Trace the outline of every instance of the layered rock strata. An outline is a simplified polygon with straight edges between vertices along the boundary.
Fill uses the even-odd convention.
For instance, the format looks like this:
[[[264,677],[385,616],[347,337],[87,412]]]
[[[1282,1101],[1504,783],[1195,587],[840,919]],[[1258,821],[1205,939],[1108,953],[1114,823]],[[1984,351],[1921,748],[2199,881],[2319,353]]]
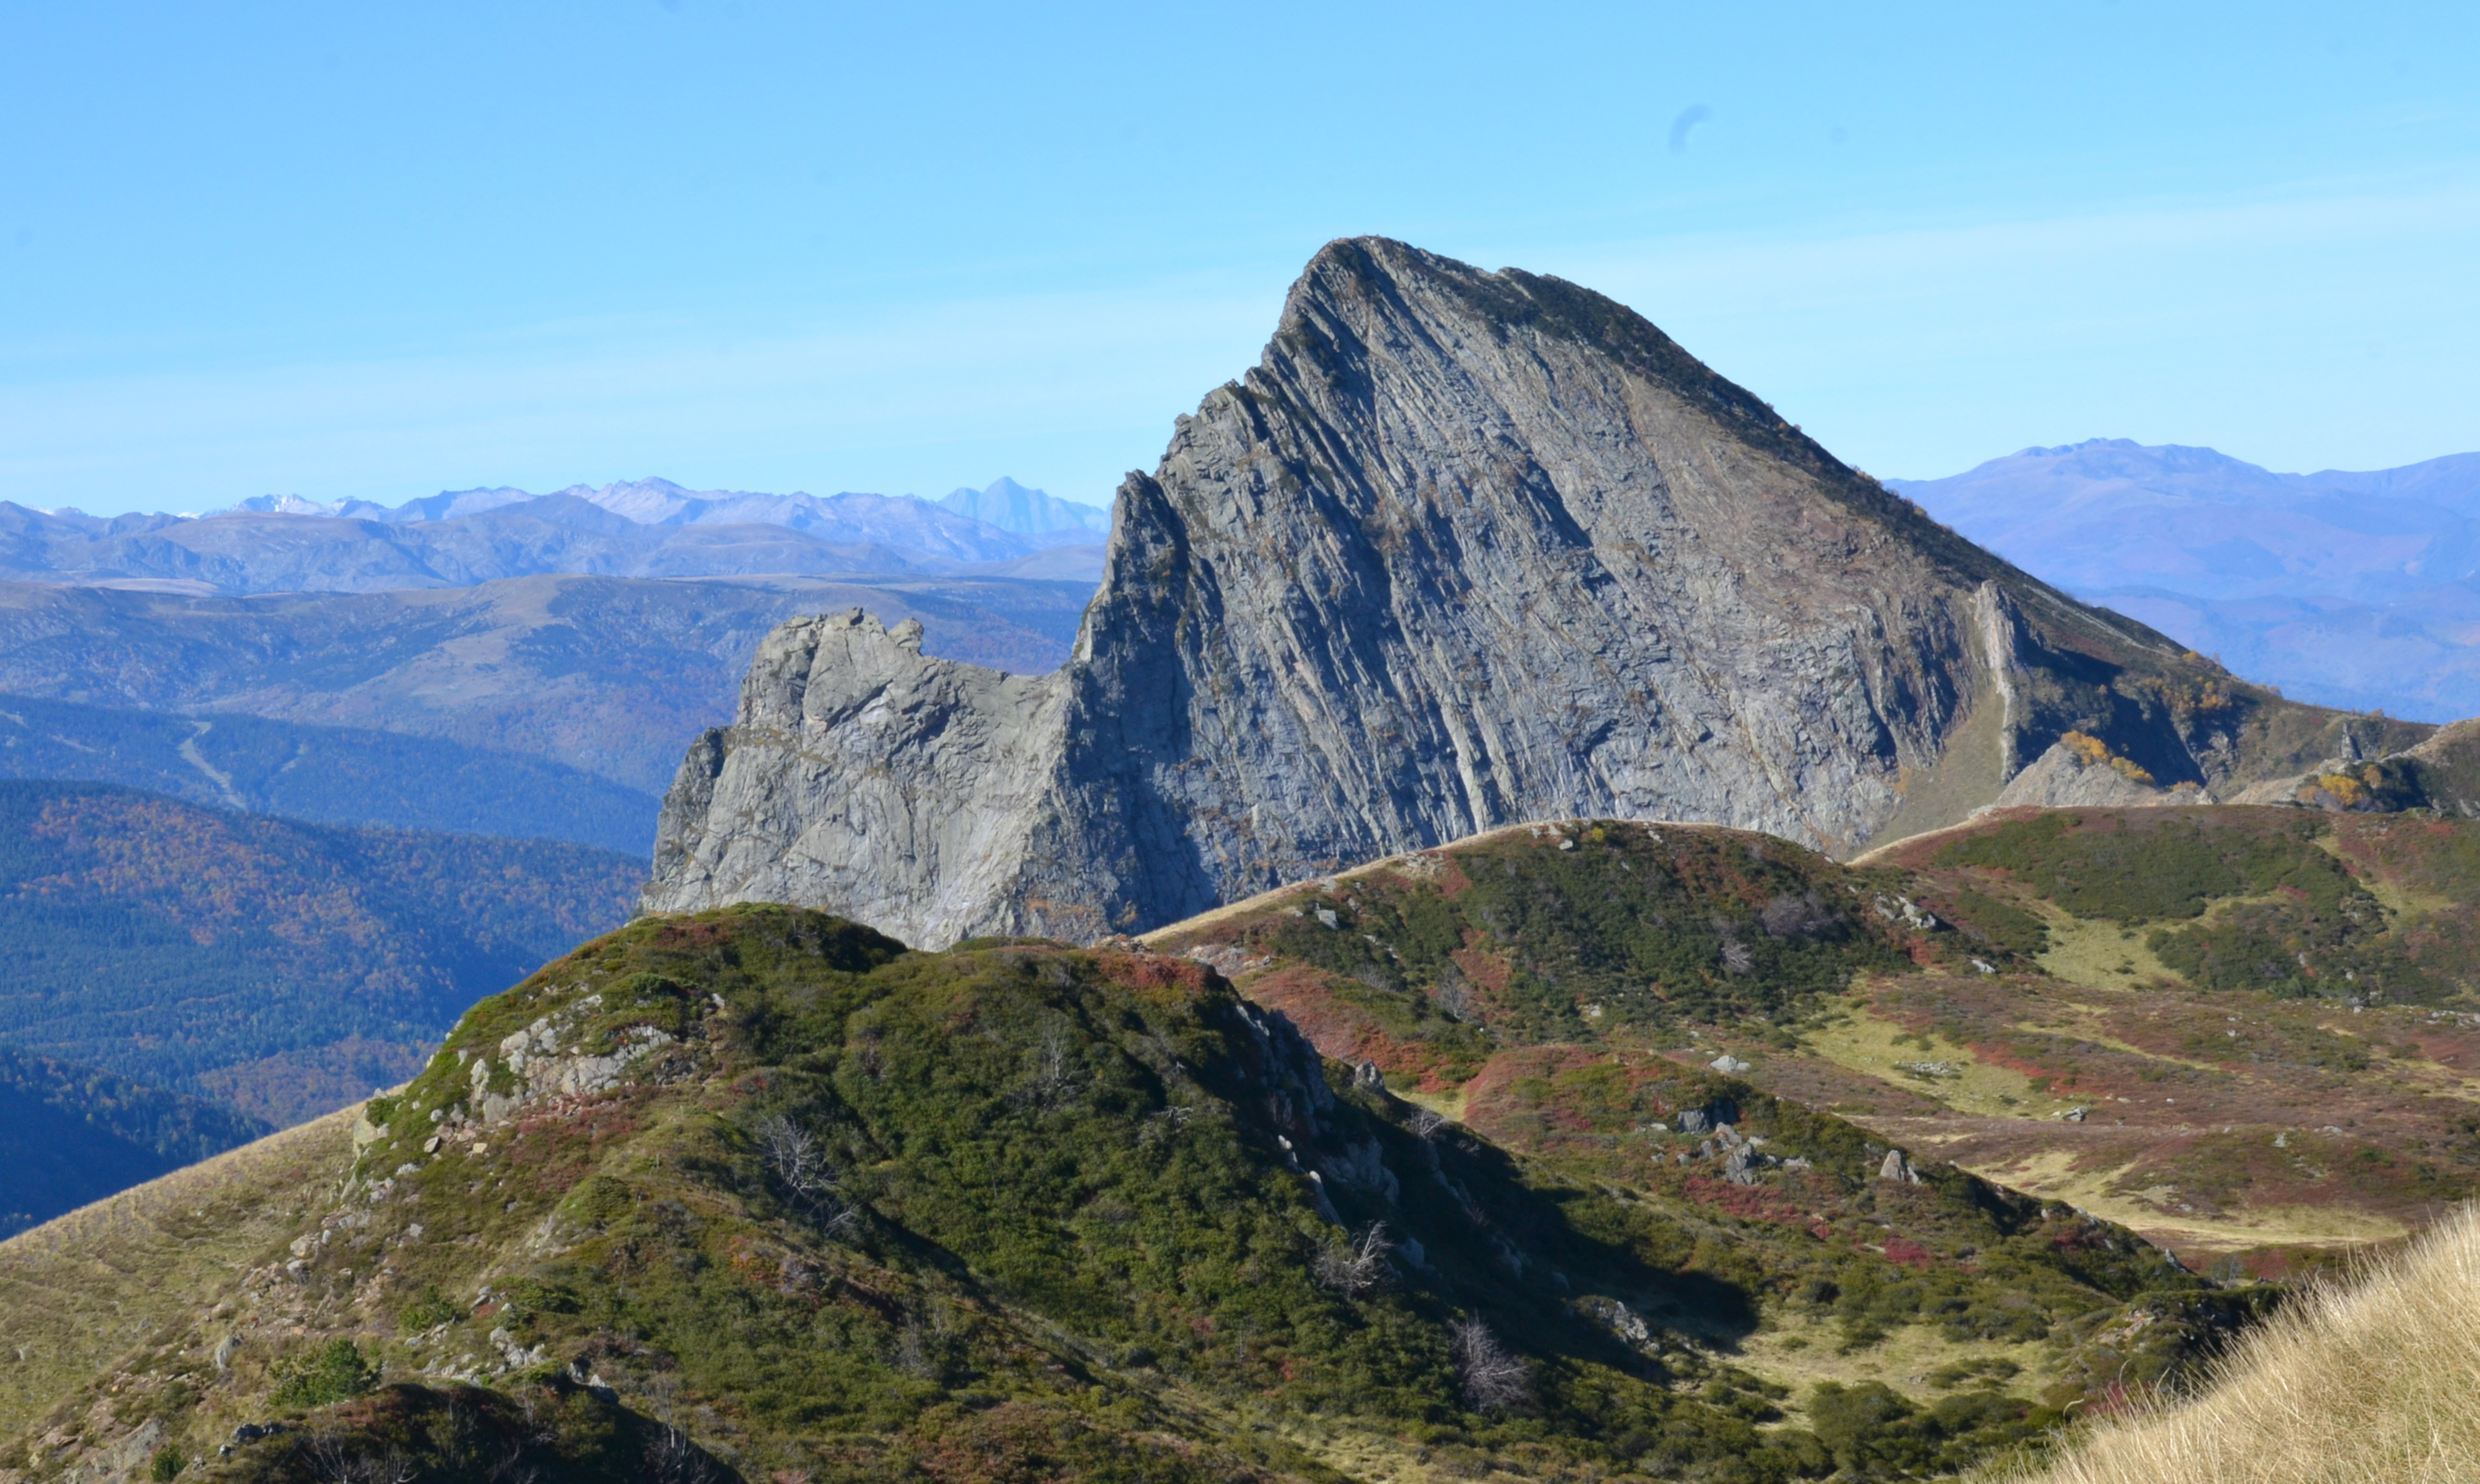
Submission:
[[[1153,927],[1265,888],[1528,818],[1589,816],[1708,821],[1767,831],[1837,854],[1964,817],[2074,729],[2169,786],[2293,770],[2327,752],[2333,718],[2244,685],[2137,623],[2077,603],[1929,521],[1615,302],[1552,277],[1481,270],[1382,239],[1331,243],[1295,285],[1261,364],[1181,419],[1160,467],[1123,484],[1102,583],[1067,667],[1035,678],[920,656],[917,635],[854,613],[787,624],[767,639],[744,687],[737,723],[698,739],[666,803],[646,908],[672,911],[755,899],[827,907],[925,947],[985,933],[1090,937]]]

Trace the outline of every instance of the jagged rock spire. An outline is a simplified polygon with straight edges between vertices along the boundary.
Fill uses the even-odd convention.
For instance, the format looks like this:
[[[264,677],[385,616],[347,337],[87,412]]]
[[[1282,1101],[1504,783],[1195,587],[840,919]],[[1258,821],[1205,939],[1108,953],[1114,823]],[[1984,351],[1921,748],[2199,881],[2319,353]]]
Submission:
[[[1577,815],[1689,819],[1764,830],[1835,853],[1962,817],[2070,728],[2100,735],[2167,784],[2239,768],[2239,715],[2180,712],[2175,693],[2213,668],[2138,625],[2079,605],[1958,537],[1832,456],[1624,306],[1552,277],[1480,269],[1379,238],[1330,243],[1296,283],[1259,365],[1181,419],[1160,466],[1122,486],[1103,580],[1066,669],[1033,680],[921,656],[859,615],[785,627],[753,667],[738,724],[694,746],[665,810],[650,909],[764,898],[827,907],[924,945],[993,931],[1088,937],[1160,925],[1255,890],[1518,820]]]

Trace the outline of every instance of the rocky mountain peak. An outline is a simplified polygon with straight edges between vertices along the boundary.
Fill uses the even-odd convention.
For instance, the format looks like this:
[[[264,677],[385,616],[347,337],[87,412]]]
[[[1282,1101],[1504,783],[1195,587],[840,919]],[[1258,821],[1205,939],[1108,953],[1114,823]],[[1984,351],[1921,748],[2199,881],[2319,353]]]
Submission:
[[[1063,499],[1004,475],[984,488],[960,487],[937,501],[940,507],[1020,535],[1046,536],[1063,533],[1098,542],[1109,529],[1109,510]]]
[[[1483,270],[1383,239],[1353,239],[1322,249],[1294,288],[1261,363],[1181,419],[1156,471],[1125,480],[1099,590],[1069,667],[1034,682],[788,636],[779,664],[754,669],[738,725],[699,740],[669,803],[650,909],[767,899],[831,907],[916,943],[1001,931],[1081,937],[1156,926],[1258,890],[1525,819],[1578,816],[1697,820],[1759,829],[1840,854],[1963,817],[2074,730],[2157,784],[2206,786],[2321,754],[2331,718],[2243,686],[2142,626],[2077,603],[1951,533],[1821,448],[1623,305],[1552,277]],[[789,728],[770,720],[814,691],[842,699]]]

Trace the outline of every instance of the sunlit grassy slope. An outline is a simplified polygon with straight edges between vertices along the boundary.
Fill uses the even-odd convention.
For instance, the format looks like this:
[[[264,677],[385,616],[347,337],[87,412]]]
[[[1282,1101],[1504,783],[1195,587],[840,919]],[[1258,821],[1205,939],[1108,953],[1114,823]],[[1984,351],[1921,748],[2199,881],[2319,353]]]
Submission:
[[[2220,1365],[2217,1384],[2192,1403],[2157,1408],[2100,1427],[2045,1471],[2018,1477],[2030,1484],[2435,1484],[2480,1478],[2480,1214],[2467,1207],[2407,1252],[2365,1268],[2357,1282],[2317,1292],[2250,1336]]]
[[[244,1266],[289,1237],[322,1189],[330,1188],[350,1161],[349,1132],[355,1113],[348,1110],[280,1133],[102,1200],[0,1243],[0,1434],[14,1433],[95,1371],[168,1322],[211,1303]]]

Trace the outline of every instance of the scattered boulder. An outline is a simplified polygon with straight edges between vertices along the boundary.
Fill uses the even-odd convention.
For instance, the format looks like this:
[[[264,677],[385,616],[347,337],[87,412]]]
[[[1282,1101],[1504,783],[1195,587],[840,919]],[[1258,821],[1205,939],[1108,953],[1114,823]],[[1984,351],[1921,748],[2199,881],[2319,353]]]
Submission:
[[[1937,931],[1944,926],[1940,920],[1920,907],[1909,896],[1879,896],[1875,898],[1873,905],[1877,916],[1889,922],[1900,922],[1916,931],[1925,933]]]
[[[1716,1098],[1701,1107],[1683,1110],[1678,1114],[1678,1133],[1689,1136],[1703,1136],[1738,1122],[1738,1111],[1735,1103],[1727,1098]]]

